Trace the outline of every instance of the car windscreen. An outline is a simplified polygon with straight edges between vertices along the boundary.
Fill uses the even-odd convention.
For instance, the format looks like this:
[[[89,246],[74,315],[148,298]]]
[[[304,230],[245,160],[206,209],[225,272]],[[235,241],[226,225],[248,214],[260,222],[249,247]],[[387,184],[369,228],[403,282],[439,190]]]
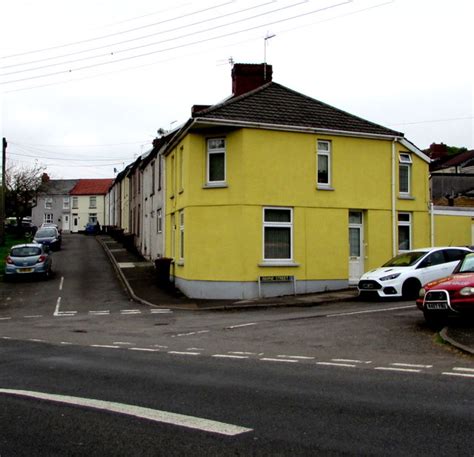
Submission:
[[[26,247],[22,247],[12,248],[11,251],[10,255],[13,257],[23,257],[36,256],[41,254],[41,249],[40,247],[30,246],[24,246]]]
[[[474,272],[474,254],[470,254],[465,257],[459,268],[458,272],[461,273]]]
[[[39,229],[36,233],[35,238],[39,238],[54,237],[56,236],[56,230],[53,228],[45,228],[43,229]]]
[[[415,252],[408,252],[400,254],[393,258],[383,265],[383,267],[406,267],[414,265],[420,258],[427,254],[427,251],[417,251]]]

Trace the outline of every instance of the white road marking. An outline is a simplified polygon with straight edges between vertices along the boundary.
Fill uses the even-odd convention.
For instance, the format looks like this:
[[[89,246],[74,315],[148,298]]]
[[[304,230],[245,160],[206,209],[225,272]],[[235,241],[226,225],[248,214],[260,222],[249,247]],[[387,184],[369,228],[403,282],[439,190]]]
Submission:
[[[398,367],[417,368],[431,368],[434,366],[432,365],[424,365],[418,364],[400,363],[392,363],[389,365]]]
[[[330,359],[334,362],[352,363],[361,364],[370,364],[373,362],[371,361],[365,361],[354,359]]]
[[[132,348],[128,348],[128,350],[136,351],[151,352],[158,352],[161,350],[157,349],[149,348],[131,347]]]
[[[90,347],[101,348],[118,348],[121,346],[113,345],[105,345],[93,344],[95,345],[90,345]]]
[[[252,352],[236,351],[228,351],[229,354],[244,355],[256,355],[257,353]],[[260,354],[263,355],[263,354],[264,353]]]
[[[61,316],[75,316],[77,313],[77,311],[59,311],[56,316],[56,317]]]
[[[3,336],[2,339],[9,340],[13,339],[12,338],[7,336]]]
[[[250,357],[241,355],[222,354],[213,354],[212,357],[218,358],[222,358],[239,359],[247,359]]]
[[[4,318],[0,318],[0,320],[10,320],[13,318],[9,317],[2,317]]]
[[[28,341],[35,342],[45,342],[45,340],[39,339],[35,339],[31,338],[33,339],[28,339]]]
[[[407,372],[415,373],[419,373],[422,371],[419,369],[405,368],[385,367],[376,367],[373,369],[377,370],[388,371]]]
[[[210,332],[210,330],[201,330],[199,331],[195,331],[186,333],[182,333],[173,335],[171,335],[171,337],[175,337],[190,336],[198,334],[201,334]]]
[[[249,326],[257,325],[257,323],[248,323],[244,324],[240,324],[232,326],[226,327],[226,329],[232,329],[244,327]]]
[[[196,352],[178,351],[168,351],[168,354],[183,355],[200,355],[200,352]]]
[[[114,345],[132,345],[132,343],[128,342],[113,342]]]
[[[330,362],[316,362],[317,365],[330,366],[347,367],[351,368],[355,368],[357,366],[353,364],[344,363]]]
[[[351,312],[333,314],[329,314],[325,316],[327,317],[349,316],[351,315],[364,314],[382,312],[397,310],[405,309],[414,308],[417,306],[415,305],[408,305],[410,306],[405,306],[386,308],[381,309],[367,310]]]
[[[150,309],[150,313],[152,314],[167,313],[171,313],[173,312],[169,309]]]
[[[33,318],[39,318],[44,316],[41,315],[26,315],[28,316],[24,316],[22,317],[28,319]]]
[[[155,345],[152,346],[165,349],[169,348],[168,347],[168,346],[155,344]]]
[[[68,342],[63,342],[65,341],[59,343],[62,345],[71,345],[74,343]]]
[[[455,368],[454,366],[453,371],[461,371],[465,372],[474,373],[474,369],[470,368],[456,367]]]
[[[122,310],[121,309],[120,314],[125,315],[136,315],[141,314],[141,311],[139,310]]]
[[[61,277],[60,283],[59,286],[59,290],[62,291],[64,282],[64,277]]]
[[[294,359],[299,360],[314,360],[315,358],[316,357],[302,356],[282,355],[277,355],[277,357],[282,358]]]
[[[59,296],[57,300],[57,301],[54,313],[53,312],[53,316],[58,316],[60,304],[61,302],[61,297]]]
[[[0,389],[0,393],[50,401],[58,403],[78,406],[116,413],[149,420],[156,422],[163,423],[229,436],[234,436],[251,431],[252,429],[216,421],[195,417],[126,404],[78,397],[66,396],[20,390],[4,389]]]
[[[461,377],[474,378],[474,374],[463,373],[457,372],[442,372],[443,375],[454,376]]]
[[[192,347],[190,348],[186,348],[187,351],[201,351],[205,349],[201,348],[198,348]]]
[[[89,314],[94,315],[109,315],[110,313],[110,311],[108,310],[99,310],[95,311],[89,311]]]
[[[279,358],[281,359],[275,358],[261,358],[258,360],[264,361],[275,362],[294,363],[298,363],[298,360],[292,359],[287,359]]]

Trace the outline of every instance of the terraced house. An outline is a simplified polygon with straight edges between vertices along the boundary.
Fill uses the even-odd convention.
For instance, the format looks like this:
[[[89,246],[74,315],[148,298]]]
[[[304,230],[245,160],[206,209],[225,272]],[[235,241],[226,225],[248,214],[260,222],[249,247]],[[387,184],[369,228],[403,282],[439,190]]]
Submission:
[[[237,64],[232,69],[232,96],[213,106],[193,106],[192,116],[172,138],[162,152],[165,159],[165,256],[174,258],[172,274],[178,287],[189,297],[222,298],[246,298],[339,289],[357,281],[363,272],[382,263],[399,251],[430,245],[432,222],[429,211],[428,157],[399,132],[373,123],[323,103],[272,81],[272,66]]]

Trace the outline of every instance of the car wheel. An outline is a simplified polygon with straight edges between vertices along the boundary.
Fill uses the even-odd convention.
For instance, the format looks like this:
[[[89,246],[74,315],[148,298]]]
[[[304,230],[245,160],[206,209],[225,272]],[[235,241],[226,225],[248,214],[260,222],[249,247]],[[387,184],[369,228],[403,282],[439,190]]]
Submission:
[[[421,283],[416,279],[412,278],[405,281],[402,288],[402,297],[405,299],[414,299],[418,298],[420,289],[421,287]]]

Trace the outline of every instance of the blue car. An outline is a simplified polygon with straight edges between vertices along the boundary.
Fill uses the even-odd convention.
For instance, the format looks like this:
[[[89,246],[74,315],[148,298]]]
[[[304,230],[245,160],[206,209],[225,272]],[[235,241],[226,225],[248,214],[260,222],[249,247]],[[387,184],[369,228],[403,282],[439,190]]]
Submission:
[[[33,241],[34,243],[43,244],[48,246],[52,249],[59,250],[61,247],[61,242],[62,240],[61,235],[58,230],[54,227],[43,227],[39,228],[35,234]]]
[[[5,278],[10,279],[14,277],[37,275],[40,275],[46,279],[50,278],[52,273],[52,258],[49,247],[45,245],[33,243],[26,244],[22,244],[11,247],[9,254],[6,259],[5,270]]]

